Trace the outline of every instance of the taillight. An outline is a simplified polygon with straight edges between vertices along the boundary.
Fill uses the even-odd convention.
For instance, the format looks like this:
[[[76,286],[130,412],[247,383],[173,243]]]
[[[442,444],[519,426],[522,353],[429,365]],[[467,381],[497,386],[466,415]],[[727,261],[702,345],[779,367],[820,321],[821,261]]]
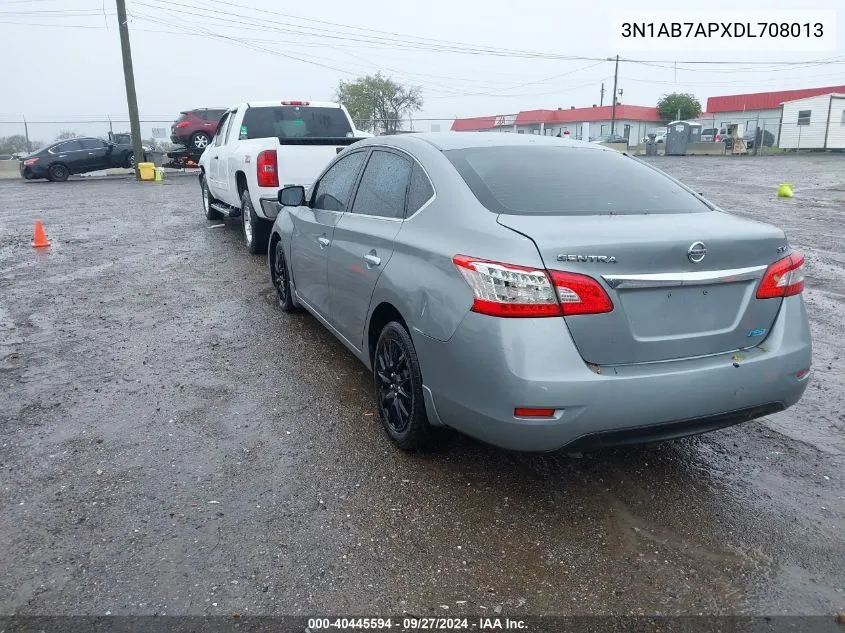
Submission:
[[[602,286],[594,279],[586,275],[554,270],[550,272],[564,316],[584,314],[595,314],[611,312],[613,308],[613,303]]]
[[[604,289],[593,279],[584,275],[559,271],[548,272],[543,269],[526,267],[457,255],[452,260],[475,294],[472,310],[482,314],[503,317],[541,317],[609,312],[613,309],[613,304]]]
[[[257,174],[258,186],[263,187],[279,187],[277,167],[277,155],[275,150],[265,150],[258,154],[256,163],[257,165]]]
[[[796,251],[769,266],[761,281],[756,294],[757,299],[786,297],[802,293],[804,286],[804,257],[802,253]]]
[[[182,122],[178,122],[175,127],[178,128],[183,128],[188,127],[189,123],[188,121],[180,121]]]
[[[27,166],[31,166],[35,164],[39,161],[39,158],[31,158],[24,161],[24,165]]]
[[[281,105],[296,106],[306,106],[310,105],[310,102],[306,101],[281,101]]]

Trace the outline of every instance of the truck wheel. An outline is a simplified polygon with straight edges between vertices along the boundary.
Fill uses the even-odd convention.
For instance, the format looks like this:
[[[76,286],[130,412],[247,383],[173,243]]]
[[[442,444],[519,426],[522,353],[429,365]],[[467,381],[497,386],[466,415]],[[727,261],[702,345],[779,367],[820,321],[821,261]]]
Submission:
[[[204,175],[201,175],[200,180],[203,208],[206,218],[209,220],[220,220],[222,216],[219,212],[211,207],[211,204],[217,200],[211,195]]]
[[[254,211],[248,190],[243,190],[241,200],[242,216],[242,226],[245,246],[250,253],[255,254],[262,254],[266,253],[271,226],[269,221],[259,218]]]
[[[132,152],[127,152],[124,161],[124,168],[130,169],[134,169],[135,166],[134,155]]]

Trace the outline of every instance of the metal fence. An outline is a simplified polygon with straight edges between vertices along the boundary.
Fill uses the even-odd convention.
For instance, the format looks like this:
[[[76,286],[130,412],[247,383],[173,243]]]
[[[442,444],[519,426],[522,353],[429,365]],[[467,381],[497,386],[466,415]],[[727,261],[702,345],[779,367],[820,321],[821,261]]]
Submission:
[[[107,138],[110,133],[129,133],[130,125],[127,118],[105,116],[101,117],[41,119],[31,120],[20,117],[0,117],[0,145],[0,154],[28,151],[25,143],[30,143],[33,149],[53,142],[63,135],[93,136]],[[725,130],[728,123],[742,123],[746,139],[755,139],[748,152],[752,155],[770,155],[785,151],[823,149],[825,145],[825,135],[822,122],[800,127],[796,122],[783,122],[778,118],[744,118],[727,120],[717,116],[711,119],[699,119],[703,129]],[[451,129],[455,118],[408,118],[400,120],[376,120],[375,133],[445,132]],[[170,133],[173,117],[163,116],[146,116],[141,119],[141,135],[144,143],[162,151],[171,150]],[[373,119],[355,120],[356,128],[373,132]]]
[[[54,119],[32,120],[4,118],[0,119],[0,141],[13,144],[28,143],[32,149],[47,145],[66,136],[89,136],[107,138],[110,132],[117,134],[130,132],[130,124],[128,119],[105,117],[100,118],[72,119]],[[146,118],[141,120],[141,135],[145,144],[152,145],[156,148],[166,150],[170,144],[170,128],[174,118]],[[16,151],[25,151],[25,147]]]
[[[26,142],[31,149],[49,144],[62,137],[71,135],[107,138],[110,132],[117,134],[130,132],[130,124],[128,118],[103,117],[41,119],[33,120],[22,117],[0,117],[0,141],[12,139],[12,143],[19,147],[13,151],[27,151]],[[408,118],[400,120],[376,121],[376,134],[384,134],[385,130],[397,133],[450,131],[453,119]],[[170,130],[174,117],[143,117],[140,122],[142,139],[144,143],[166,151],[170,148]],[[359,129],[373,131],[373,119],[355,121]],[[14,153],[1,148],[0,153]]]

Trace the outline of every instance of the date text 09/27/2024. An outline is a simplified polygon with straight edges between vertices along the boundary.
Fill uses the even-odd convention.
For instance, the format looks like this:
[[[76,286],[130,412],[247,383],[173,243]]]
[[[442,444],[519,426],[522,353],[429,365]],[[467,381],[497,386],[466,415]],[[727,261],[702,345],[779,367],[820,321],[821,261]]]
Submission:
[[[463,618],[413,617],[405,617],[400,619],[388,618],[312,618],[308,620],[307,631],[313,633],[324,630],[331,631],[390,630],[394,630],[398,632],[428,630],[467,630],[482,631],[515,630],[528,631],[528,625],[524,620],[494,617]]]
[[[623,22],[621,32],[622,38],[770,38],[824,38],[824,24],[820,22],[753,22]]]

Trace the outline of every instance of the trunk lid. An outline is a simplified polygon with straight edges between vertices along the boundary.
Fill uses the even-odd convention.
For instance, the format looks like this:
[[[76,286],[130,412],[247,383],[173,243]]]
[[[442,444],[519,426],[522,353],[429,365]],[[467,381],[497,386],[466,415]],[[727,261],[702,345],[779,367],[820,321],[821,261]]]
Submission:
[[[782,299],[756,299],[756,289],[768,265],[785,256],[788,246],[784,233],[777,228],[716,211],[696,213],[678,213],[574,216],[498,215],[499,223],[534,240],[546,268],[590,275],[605,288],[615,307],[610,313],[563,317],[583,360],[600,365],[642,363],[700,356],[751,347],[762,341],[777,316]]]

